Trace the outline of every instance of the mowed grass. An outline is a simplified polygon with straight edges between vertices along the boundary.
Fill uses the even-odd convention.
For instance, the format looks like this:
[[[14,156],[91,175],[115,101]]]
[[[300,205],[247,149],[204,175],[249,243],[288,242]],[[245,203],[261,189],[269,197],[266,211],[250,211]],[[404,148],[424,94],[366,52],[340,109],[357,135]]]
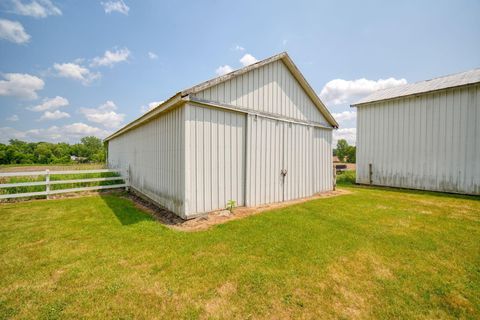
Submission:
[[[160,224],[134,206],[132,202],[119,196],[109,195],[49,201],[43,200],[0,205],[0,313],[3,318],[23,319],[27,318],[64,319],[89,318],[158,319],[201,318],[243,319],[404,318],[427,318],[431,319],[454,318],[480,319],[480,199],[475,197],[349,186],[351,194],[316,200],[226,223],[202,232],[190,233],[175,231]]]

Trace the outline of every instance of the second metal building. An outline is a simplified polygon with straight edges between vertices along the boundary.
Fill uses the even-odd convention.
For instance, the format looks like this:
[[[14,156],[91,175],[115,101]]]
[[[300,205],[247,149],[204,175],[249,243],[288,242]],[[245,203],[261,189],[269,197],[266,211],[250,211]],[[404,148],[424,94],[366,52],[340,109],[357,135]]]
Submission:
[[[357,110],[357,172],[356,183],[480,195],[480,69],[474,69],[466,72],[383,90],[373,93],[353,105]]]
[[[332,130],[339,126],[286,53],[283,53],[198,85],[178,93],[149,112],[108,137],[108,163],[110,167],[120,168],[129,172],[130,185],[133,189],[184,218],[191,218],[203,213],[224,208],[228,200],[234,200],[238,206],[252,206],[301,198],[332,189]]]

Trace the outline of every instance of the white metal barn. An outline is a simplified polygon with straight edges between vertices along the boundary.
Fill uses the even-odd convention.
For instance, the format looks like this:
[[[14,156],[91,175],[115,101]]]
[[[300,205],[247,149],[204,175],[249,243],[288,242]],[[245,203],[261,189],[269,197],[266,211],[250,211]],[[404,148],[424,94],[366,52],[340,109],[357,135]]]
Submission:
[[[108,163],[110,167],[129,170],[131,188],[184,218],[190,218],[209,211],[225,208],[227,201],[234,200],[238,206],[253,206],[310,196],[316,193],[332,189],[332,130],[339,126],[286,53],[282,53],[180,92],[105,139],[108,143]]]
[[[353,105],[357,108],[357,183],[469,194],[480,194],[480,68],[471,71],[383,90],[374,93]]]

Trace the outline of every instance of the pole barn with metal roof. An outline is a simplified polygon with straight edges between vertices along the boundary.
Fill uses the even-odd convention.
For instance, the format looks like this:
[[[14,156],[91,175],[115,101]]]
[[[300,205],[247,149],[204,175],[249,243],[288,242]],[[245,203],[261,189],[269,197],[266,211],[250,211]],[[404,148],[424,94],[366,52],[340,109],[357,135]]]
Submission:
[[[357,107],[357,165],[356,183],[467,194],[480,194],[480,69],[474,69],[466,72],[374,92],[374,93],[351,106]]]
[[[128,171],[130,188],[185,219],[224,208],[229,200],[234,200],[238,206],[252,206],[306,197],[333,189],[332,147],[332,129],[339,127],[335,120],[286,53],[277,55],[230,73],[205,82],[178,93],[141,117],[106,138],[108,145],[108,166]]]

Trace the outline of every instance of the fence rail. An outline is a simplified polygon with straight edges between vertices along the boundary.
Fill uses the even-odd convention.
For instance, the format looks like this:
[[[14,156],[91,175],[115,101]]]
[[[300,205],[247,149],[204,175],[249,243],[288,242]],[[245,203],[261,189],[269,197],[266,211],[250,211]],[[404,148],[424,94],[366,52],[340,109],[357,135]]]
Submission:
[[[34,186],[45,186],[45,191],[29,192],[20,193],[0,194],[0,199],[5,199],[26,197],[43,196],[49,197],[51,195],[84,191],[90,191],[117,188],[128,188],[128,177],[122,175],[122,171],[114,169],[97,169],[95,170],[80,170],[58,171],[51,171],[47,170],[43,171],[17,172],[0,173],[0,178],[8,177],[31,176],[45,176],[45,181],[40,181],[9,183],[0,184],[0,189],[5,188],[27,187]],[[97,173],[119,173],[119,176],[111,177],[89,178],[62,180],[50,180],[50,175],[67,175],[90,174],[94,174]],[[110,181],[119,181],[121,180],[125,182],[109,185],[103,185],[84,187],[51,190],[50,186],[54,185],[69,184],[84,183]]]

